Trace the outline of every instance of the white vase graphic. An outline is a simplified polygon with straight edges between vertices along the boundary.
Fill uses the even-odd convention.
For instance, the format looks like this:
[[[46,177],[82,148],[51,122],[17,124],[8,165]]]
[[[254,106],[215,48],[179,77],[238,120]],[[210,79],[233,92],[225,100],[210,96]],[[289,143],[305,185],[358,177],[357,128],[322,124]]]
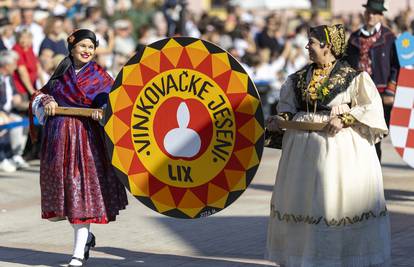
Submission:
[[[201,144],[201,140],[199,134],[195,131],[193,129],[187,128],[189,124],[190,118],[190,113],[188,108],[185,102],[181,102],[177,110],[177,120],[179,128],[171,129],[166,135],[164,139],[164,146],[166,151],[171,155],[175,157],[191,158],[197,154],[200,150]]]

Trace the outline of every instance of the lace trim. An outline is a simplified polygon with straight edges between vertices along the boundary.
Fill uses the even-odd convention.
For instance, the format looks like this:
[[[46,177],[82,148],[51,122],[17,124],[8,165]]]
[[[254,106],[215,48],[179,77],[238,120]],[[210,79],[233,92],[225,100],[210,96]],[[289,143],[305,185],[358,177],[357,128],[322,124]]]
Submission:
[[[387,208],[380,212],[376,214],[372,211],[365,212],[360,215],[356,215],[352,218],[347,216],[340,219],[333,219],[329,220],[323,216],[317,217],[306,215],[300,215],[285,213],[283,214],[279,211],[274,209],[272,204],[270,216],[279,220],[280,221],[284,221],[288,223],[292,222],[295,223],[304,223],[317,225],[321,223],[325,223],[325,226],[330,227],[337,227],[342,226],[351,225],[362,222],[369,219],[386,216],[388,213]]]

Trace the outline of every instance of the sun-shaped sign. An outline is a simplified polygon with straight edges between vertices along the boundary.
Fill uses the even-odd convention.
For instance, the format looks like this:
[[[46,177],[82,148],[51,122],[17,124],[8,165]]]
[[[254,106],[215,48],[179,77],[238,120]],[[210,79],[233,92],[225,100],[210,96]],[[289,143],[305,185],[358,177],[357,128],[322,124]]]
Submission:
[[[149,208],[165,215],[180,218],[195,218],[209,216],[225,208],[233,202],[243,193],[254,177],[262,155],[264,138],[263,117],[259,96],[253,83],[239,63],[228,53],[211,43],[199,39],[184,37],[163,39],[140,49],[123,68],[117,77],[109,95],[109,104],[105,116],[105,131],[109,154],[119,178],[132,194]]]
[[[414,37],[411,33],[407,32],[403,32],[395,41],[397,52],[398,57],[401,68],[402,67],[414,64]]]

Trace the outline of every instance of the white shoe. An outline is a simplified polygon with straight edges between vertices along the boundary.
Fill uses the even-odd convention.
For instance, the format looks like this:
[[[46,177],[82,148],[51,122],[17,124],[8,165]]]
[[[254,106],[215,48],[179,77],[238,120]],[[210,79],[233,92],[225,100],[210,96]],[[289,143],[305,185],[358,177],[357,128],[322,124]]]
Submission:
[[[27,168],[31,166],[19,155],[14,155],[12,158],[12,160],[14,164],[17,168],[18,169],[23,168]]]
[[[4,160],[0,162],[0,170],[5,172],[12,173],[10,172],[14,172],[16,171],[16,167],[11,160],[7,159],[4,159]]]

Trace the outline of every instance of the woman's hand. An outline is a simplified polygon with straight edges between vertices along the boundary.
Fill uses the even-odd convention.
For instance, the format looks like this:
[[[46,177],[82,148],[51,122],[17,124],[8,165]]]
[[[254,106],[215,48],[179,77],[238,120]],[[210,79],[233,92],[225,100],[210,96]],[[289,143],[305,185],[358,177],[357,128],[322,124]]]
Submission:
[[[276,115],[274,116],[270,116],[266,121],[266,128],[271,132],[282,132],[282,129],[279,127],[278,120],[284,120],[284,118],[280,116]]]
[[[91,116],[93,120],[98,121],[102,120],[103,115],[101,114],[103,114],[102,110],[97,110],[93,111]]]
[[[335,136],[344,126],[344,125],[341,119],[337,117],[333,117],[328,123],[328,124],[326,127],[326,132],[329,134],[327,135]]]
[[[51,101],[44,106],[44,111],[47,116],[54,116],[55,114],[55,110],[57,106],[58,108],[58,106],[57,102],[53,101]]]

